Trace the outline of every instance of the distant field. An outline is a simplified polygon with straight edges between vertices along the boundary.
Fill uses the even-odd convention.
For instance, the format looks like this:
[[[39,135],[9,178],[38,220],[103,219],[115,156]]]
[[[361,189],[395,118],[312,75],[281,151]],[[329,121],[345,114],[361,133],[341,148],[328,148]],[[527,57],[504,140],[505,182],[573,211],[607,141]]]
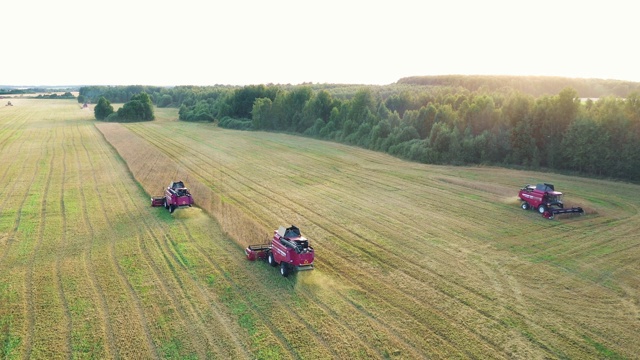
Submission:
[[[158,109],[155,122],[122,125],[94,123],[91,109],[80,109],[74,101],[15,100],[14,107],[0,108],[0,173],[5,184],[0,209],[0,358],[14,358],[310,358],[635,358],[640,352],[640,215],[640,186],[575,177],[483,167],[443,167],[404,162],[390,156],[346,146],[280,134],[221,130],[211,124],[178,123],[176,109]],[[292,224],[299,226],[316,250],[316,270],[284,278],[265,263],[245,261],[242,250],[247,244],[266,241],[275,227]],[[552,181],[570,204],[584,206],[588,215],[547,221],[534,212],[520,210],[516,195],[522,184]],[[162,208],[149,208],[149,198],[178,177],[192,189],[198,207],[169,214]]]

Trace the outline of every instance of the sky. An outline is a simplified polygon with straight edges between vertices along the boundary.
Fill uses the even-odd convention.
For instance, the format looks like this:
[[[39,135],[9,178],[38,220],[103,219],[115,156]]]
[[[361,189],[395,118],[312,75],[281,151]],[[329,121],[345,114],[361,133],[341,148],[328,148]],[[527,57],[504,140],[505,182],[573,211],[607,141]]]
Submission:
[[[98,1],[62,0],[8,0],[0,8],[0,32],[2,39],[0,50],[0,85],[158,85],[225,85],[327,83],[384,85],[409,76],[458,74],[552,76],[640,81],[639,33],[634,2],[618,0],[597,1],[547,0],[527,1],[397,0],[389,1],[331,0],[315,1],[293,0],[178,0],[120,0]]]

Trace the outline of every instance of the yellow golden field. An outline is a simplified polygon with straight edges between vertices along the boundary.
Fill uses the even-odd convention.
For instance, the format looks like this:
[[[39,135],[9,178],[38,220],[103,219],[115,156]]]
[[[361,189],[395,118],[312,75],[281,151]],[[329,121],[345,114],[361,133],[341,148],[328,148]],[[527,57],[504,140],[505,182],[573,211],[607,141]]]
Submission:
[[[640,226],[638,185],[553,174],[510,170],[494,167],[447,167],[412,163],[358,148],[282,134],[223,130],[211,124],[179,123],[176,109],[156,109],[157,121],[122,125],[95,122],[92,109],[82,109],[75,101],[15,99],[13,107],[0,107],[0,172],[3,182],[0,212],[0,357],[9,359],[94,358],[220,358],[309,359],[328,358],[524,358],[635,358],[640,352]],[[248,244],[266,242],[279,225],[297,224],[316,250],[316,270],[283,278],[266,263],[246,261],[243,250]],[[585,207],[587,215],[546,220],[536,213],[520,210],[517,193],[522,184],[553,182],[569,204]],[[183,180],[192,191],[197,206],[170,214],[163,208],[150,208],[149,196],[160,195],[171,180]]]

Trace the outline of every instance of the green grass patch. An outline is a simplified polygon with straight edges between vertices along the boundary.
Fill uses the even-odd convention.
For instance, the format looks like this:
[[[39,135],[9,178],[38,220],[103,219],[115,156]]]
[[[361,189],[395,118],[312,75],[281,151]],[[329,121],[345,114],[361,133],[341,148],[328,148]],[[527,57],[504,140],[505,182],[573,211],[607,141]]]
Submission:
[[[608,348],[604,345],[596,341],[585,335],[583,337],[586,342],[590,345],[597,351],[599,355],[597,358],[602,359],[619,359],[621,360],[626,358],[622,356],[613,350]]]

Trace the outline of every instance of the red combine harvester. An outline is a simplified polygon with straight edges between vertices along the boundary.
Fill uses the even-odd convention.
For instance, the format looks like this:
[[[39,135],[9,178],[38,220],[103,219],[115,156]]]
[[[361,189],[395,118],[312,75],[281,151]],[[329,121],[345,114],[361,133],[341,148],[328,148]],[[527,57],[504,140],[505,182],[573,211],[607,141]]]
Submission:
[[[535,185],[525,185],[519,192],[519,198],[522,200],[521,207],[524,211],[530,209],[536,210],[544,217],[548,219],[553,219],[555,215],[573,213],[585,214],[581,207],[564,208],[562,200],[563,193],[557,192],[552,184],[544,183]]]
[[[193,199],[191,194],[182,181],[173,181],[165,190],[165,196],[156,196],[151,198],[151,206],[155,207],[164,206],[171,214],[177,209],[183,207],[191,207],[193,204]]]
[[[282,225],[275,231],[271,243],[263,244],[251,245],[246,248],[245,252],[247,259],[253,261],[257,259],[261,259],[266,260],[272,267],[280,266],[280,272],[283,277],[287,277],[294,270],[298,271],[311,270],[315,267],[313,266],[314,256],[314,249],[308,244],[308,240],[302,236],[298,228],[293,225],[285,229]]]

